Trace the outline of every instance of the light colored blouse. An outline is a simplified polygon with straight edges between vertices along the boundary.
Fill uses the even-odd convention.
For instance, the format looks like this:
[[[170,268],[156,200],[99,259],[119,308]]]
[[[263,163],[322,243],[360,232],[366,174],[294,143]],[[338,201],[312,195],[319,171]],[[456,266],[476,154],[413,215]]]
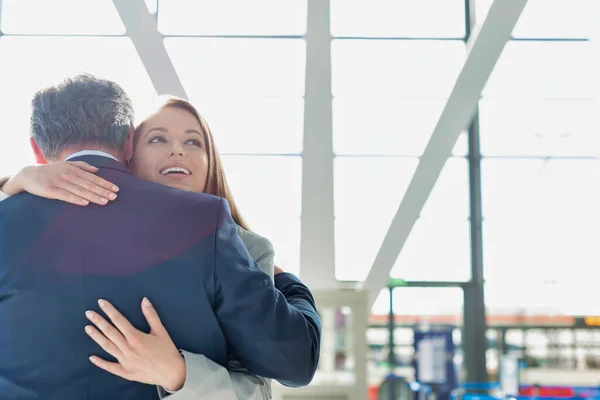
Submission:
[[[267,239],[251,231],[249,231],[241,227],[238,230],[239,235],[252,258],[256,262],[263,272],[270,276],[273,281],[274,278],[274,251],[272,243]]]

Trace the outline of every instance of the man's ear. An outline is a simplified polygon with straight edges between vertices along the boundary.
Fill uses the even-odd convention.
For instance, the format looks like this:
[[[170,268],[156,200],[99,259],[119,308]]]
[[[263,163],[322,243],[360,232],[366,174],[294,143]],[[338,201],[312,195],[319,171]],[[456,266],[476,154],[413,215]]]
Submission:
[[[134,140],[134,129],[133,124],[130,128],[129,132],[128,137],[125,144],[124,151],[125,160],[127,161],[131,160],[133,156]]]
[[[33,137],[31,137],[30,140],[30,144],[35,156],[36,162],[39,164],[48,164],[48,163],[38,146]]]

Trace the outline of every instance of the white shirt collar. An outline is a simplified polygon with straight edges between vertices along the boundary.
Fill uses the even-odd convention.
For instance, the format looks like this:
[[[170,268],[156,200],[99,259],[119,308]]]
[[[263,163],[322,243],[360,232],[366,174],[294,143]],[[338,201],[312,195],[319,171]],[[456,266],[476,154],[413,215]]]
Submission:
[[[92,155],[105,157],[114,159],[116,161],[120,161],[117,159],[112,155],[103,151],[93,150],[84,150],[72,154],[63,161],[67,161],[73,158],[81,156]]]

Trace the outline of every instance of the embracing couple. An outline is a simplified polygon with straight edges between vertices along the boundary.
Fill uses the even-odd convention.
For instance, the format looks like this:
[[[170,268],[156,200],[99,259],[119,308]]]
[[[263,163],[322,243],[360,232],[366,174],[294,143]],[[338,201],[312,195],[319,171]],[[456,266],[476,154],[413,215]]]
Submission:
[[[296,277],[275,267],[271,242],[249,230],[233,200],[210,129],[198,111],[187,101],[170,97],[134,129],[132,102],[122,88],[113,82],[82,74],[37,92],[32,102],[31,144],[39,165],[25,168],[11,178],[0,182],[0,399],[174,399],[270,399],[271,378],[291,387],[309,384],[318,364],[321,329],[314,299],[306,286]]]

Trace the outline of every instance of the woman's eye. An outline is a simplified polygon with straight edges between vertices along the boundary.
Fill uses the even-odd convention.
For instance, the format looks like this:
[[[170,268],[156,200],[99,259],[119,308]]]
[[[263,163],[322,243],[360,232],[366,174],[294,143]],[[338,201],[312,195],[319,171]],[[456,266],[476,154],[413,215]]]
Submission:
[[[164,143],[165,141],[165,139],[163,137],[159,136],[152,138],[149,143]]]
[[[193,139],[195,140],[189,140],[187,143],[191,144],[198,147],[202,147],[201,141]]]

